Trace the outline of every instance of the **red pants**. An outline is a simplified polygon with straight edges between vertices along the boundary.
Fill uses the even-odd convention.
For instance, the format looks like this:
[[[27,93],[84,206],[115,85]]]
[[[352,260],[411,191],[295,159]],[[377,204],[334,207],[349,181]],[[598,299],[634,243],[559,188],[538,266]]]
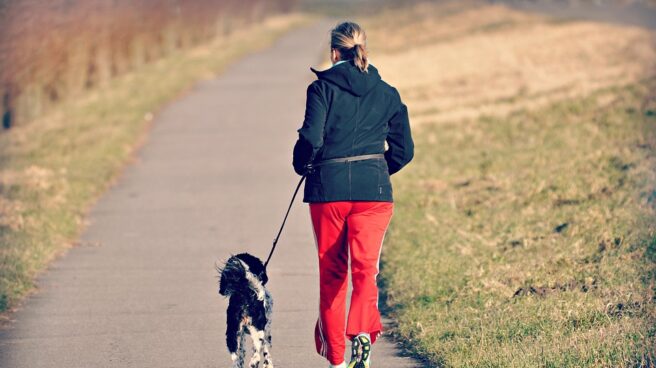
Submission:
[[[376,282],[383,239],[393,213],[393,202],[338,201],[338,202],[310,203],[310,212],[318,251],[320,280],[320,313],[315,328],[315,340],[317,352],[328,359],[331,364],[338,364],[344,361],[345,345],[345,336],[351,338],[362,332],[370,333],[372,344],[382,329],[378,307],[378,290]],[[351,259],[352,292],[347,322],[345,324],[348,265],[349,252]]]

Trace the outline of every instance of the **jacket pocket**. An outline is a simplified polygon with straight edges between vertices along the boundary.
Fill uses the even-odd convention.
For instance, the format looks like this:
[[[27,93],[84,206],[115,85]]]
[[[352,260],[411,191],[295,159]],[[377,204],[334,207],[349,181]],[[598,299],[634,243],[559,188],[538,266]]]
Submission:
[[[388,171],[388,167],[386,161],[381,159],[382,160],[377,160],[379,168],[378,173],[378,195],[380,199],[387,199],[392,197],[392,187],[390,177]]]
[[[323,200],[324,195],[323,194],[323,187],[321,181],[320,170],[315,170],[307,176],[305,186],[304,193],[306,198],[310,198],[314,201],[319,201]]]

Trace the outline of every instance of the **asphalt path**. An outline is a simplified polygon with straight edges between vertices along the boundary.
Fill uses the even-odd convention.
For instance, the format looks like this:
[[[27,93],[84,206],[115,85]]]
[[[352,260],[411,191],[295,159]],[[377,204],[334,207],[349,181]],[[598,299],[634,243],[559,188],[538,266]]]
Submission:
[[[12,317],[14,321],[0,331],[0,367],[59,367],[72,368],[123,367],[230,367],[230,361],[224,339],[227,301],[218,295],[214,263],[244,250],[265,258],[298,178],[291,168],[291,150],[303,117],[306,87],[315,77],[308,67],[317,65],[328,50],[328,32],[334,21],[326,19],[288,33],[271,47],[237,61],[219,77],[198,83],[191,91],[158,113],[147,141],[113,187],[97,203],[88,216],[89,223],[78,245],[58,260],[38,279],[38,289]],[[272,359],[277,367],[322,367],[328,365],[314,351],[313,330],[318,310],[318,280],[317,259],[307,205],[298,200],[269,267],[269,287],[274,299]],[[414,367],[420,364],[400,356],[395,344],[385,338],[374,345],[373,367]]]

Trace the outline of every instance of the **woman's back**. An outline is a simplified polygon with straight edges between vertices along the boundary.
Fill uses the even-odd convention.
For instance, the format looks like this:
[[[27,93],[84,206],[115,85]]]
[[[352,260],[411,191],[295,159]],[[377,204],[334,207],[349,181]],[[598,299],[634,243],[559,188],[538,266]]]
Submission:
[[[317,88],[323,97],[328,108],[324,130],[324,145],[317,159],[325,159],[374,153],[383,153],[387,130],[387,122],[393,113],[394,106],[398,106],[398,98],[394,89],[381,80],[376,68],[370,65],[368,73],[362,73],[350,61],[338,65],[325,71],[317,71],[313,69],[319,79],[314,82],[310,88]]]
[[[308,173],[303,202],[322,202],[352,200],[365,201],[393,201],[392,190],[389,176],[404,167],[413,158],[413,143],[410,132],[407,108],[402,102],[397,90],[382,80],[376,68],[367,62],[359,62],[355,52],[354,57],[323,71],[312,70],[319,78],[310,84],[307,90],[307,103],[303,126],[298,130],[299,138],[294,148],[294,168],[297,173],[304,174],[309,163],[338,158],[375,154],[384,154],[384,159],[375,159],[318,166]],[[389,144],[385,152],[385,142]]]

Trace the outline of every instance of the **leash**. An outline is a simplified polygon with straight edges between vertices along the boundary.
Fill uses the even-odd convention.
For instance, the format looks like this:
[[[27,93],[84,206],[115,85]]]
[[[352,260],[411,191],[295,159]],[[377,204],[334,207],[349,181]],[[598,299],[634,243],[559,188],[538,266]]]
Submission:
[[[307,170],[305,174],[303,174],[295,189],[281,225],[277,234],[273,241],[273,245],[264,265],[265,270],[274,252],[278,242],[295,199],[302,184],[309,173],[311,173],[314,168],[328,164],[339,163],[346,163],[359,161],[373,159],[384,159],[384,154],[368,154],[366,155],[362,155],[331,159],[320,161],[316,163],[311,163],[306,166]]]
[[[301,178],[297,185],[292,197],[280,228],[273,242],[273,245],[265,263],[264,264],[264,268],[266,269],[269,262],[273,254],[276,247],[281,234],[284,227],[290,211],[292,207],[293,203],[300,188],[307,175],[308,174],[304,174]]]

